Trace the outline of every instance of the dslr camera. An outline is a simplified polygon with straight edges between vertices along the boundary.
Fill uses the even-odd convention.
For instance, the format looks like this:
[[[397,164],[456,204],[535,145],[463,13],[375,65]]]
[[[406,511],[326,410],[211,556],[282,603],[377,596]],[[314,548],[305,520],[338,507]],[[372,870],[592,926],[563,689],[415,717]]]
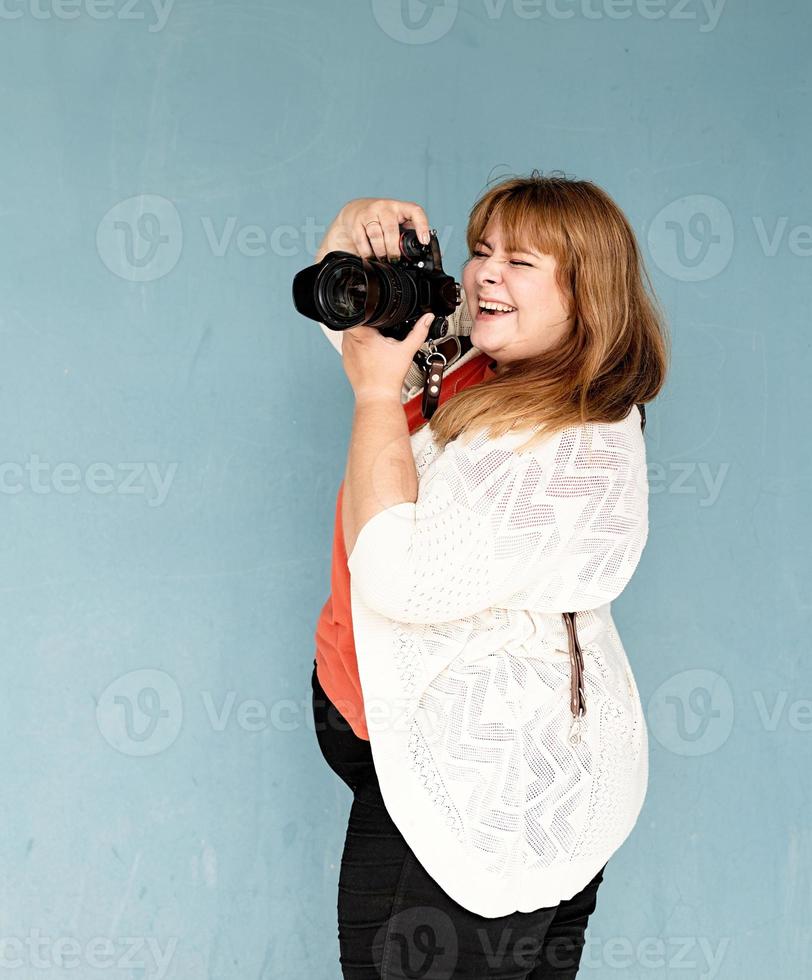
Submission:
[[[403,340],[420,317],[429,312],[436,314],[426,340],[433,341],[445,336],[449,327],[447,319],[461,302],[461,286],[444,272],[436,230],[432,229],[428,245],[420,242],[414,229],[402,229],[399,238],[399,257],[392,262],[365,258],[346,251],[330,251],[321,261],[298,272],[293,279],[293,303],[299,313],[336,331],[363,325],[376,327],[383,336]]]

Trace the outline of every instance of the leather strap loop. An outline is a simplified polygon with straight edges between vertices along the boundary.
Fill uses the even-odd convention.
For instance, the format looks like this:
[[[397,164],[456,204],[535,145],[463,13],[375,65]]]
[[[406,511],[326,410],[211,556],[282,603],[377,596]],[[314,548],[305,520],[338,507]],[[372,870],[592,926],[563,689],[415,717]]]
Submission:
[[[576,612],[566,612],[562,614],[568,634],[568,642],[571,670],[571,698],[570,705],[571,711],[574,717],[586,713],[586,704],[583,675],[584,669],[583,652],[579,642],[575,622]]]
[[[421,407],[424,418],[430,419],[438,406],[446,361],[444,355],[439,351],[429,352],[427,360],[426,376]]]

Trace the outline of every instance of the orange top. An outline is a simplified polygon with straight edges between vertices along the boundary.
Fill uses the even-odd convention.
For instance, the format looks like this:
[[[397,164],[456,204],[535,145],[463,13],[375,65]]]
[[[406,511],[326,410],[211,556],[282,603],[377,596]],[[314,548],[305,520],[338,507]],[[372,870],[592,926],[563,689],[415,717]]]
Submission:
[[[343,480],[337,494],[331,568],[331,593],[321,611],[315,633],[317,678],[324,691],[359,738],[369,741],[354,642],[351,611],[350,578],[344,541],[342,517]],[[489,356],[484,353],[471,359],[445,378],[441,388],[439,406],[452,395],[470,385],[495,376]],[[425,421],[421,411],[422,391],[406,402],[404,406],[410,434]]]

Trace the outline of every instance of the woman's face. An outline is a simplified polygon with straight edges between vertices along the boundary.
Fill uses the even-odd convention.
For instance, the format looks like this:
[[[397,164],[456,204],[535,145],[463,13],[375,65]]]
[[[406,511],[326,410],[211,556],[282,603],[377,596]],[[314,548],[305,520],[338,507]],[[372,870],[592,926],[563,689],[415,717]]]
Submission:
[[[553,256],[532,252],[507,252],[503,250],[500,226],[491,219],[463,270],[463,286],[469,310],[474,323],[470,339],[476,348],[490,355],[501,366],[511,361],[538,355],[551,348],[571,329],[572,322],[555,279],[556,262]],[[486,299],[511,307],[514,311],[494,314],[483,312],[480,305]]]

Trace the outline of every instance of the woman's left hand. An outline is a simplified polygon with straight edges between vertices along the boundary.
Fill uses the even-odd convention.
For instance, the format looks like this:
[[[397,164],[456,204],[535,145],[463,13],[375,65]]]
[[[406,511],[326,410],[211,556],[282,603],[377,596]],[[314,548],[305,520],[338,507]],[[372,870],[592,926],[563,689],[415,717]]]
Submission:
[[[363,325],[356,326],[344,331],[342,339],[342,360],[345,372],[353,389],[357,401],[379,398],[393,398],[400,404],[403,383],[416,352],[426,340],[434,314],[429,312],[417,320],[411,330],[402,341],[382,336],[377,328]]]

